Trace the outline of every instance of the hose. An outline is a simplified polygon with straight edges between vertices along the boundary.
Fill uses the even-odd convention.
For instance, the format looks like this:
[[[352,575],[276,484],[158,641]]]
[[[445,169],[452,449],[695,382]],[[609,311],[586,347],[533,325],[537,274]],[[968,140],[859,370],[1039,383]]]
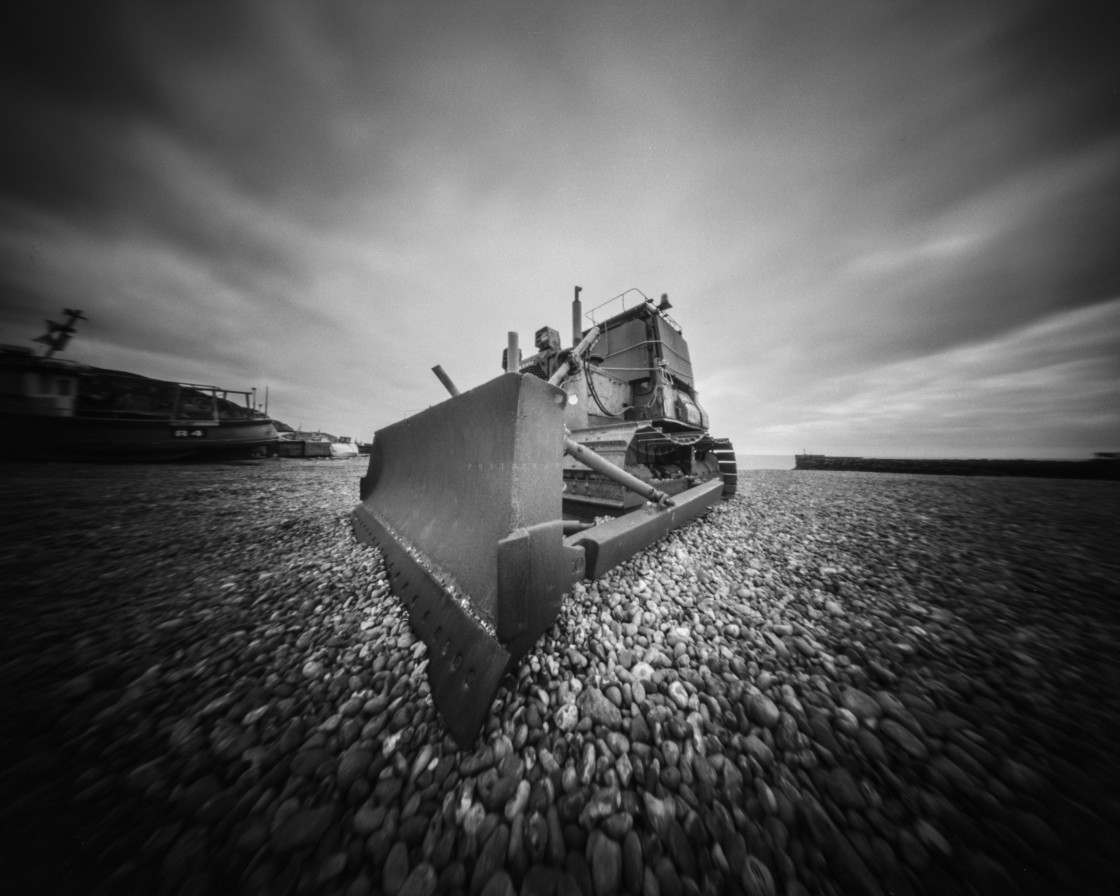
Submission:
[[[588,391],[599,410],[605,416],[615,418],[620,418],[624,416],[624,412],[615,414],[610,412],[605,408],[596,391],[591,373],[591,365],[585,358],[583,361],[583,371],[588,387]]]

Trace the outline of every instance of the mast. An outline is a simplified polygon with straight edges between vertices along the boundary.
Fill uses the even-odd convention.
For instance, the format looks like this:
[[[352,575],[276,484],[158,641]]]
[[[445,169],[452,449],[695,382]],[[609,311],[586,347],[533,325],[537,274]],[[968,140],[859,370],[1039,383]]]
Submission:
[[[50,359],[56,351],[62,351],[76,331],[75,323],[79,320],[87,320],[80,310],[64,309],[64,313],[69,318],[65,323],[58,323],[47,319],[48,332],[33,340],[47,345],[48,349],[44,355],[44,359]]]

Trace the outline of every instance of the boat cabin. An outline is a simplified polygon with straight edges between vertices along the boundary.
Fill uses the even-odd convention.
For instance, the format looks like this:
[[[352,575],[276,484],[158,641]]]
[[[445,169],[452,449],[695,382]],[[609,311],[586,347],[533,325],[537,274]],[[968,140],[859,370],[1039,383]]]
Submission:
[[[39,416],[71,417],[75,414],[80,368],[72,363],[37,358],[29,348],[0,345],[0,412],[29,414]]]

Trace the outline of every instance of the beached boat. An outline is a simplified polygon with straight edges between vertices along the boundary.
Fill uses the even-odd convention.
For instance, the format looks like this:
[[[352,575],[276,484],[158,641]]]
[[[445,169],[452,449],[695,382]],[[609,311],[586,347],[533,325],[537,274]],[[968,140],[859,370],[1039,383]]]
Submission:
[[[284,431],[279,434],[278,452],[280,457],[295,458],[314,458],[347,459],[358,456],[358,449],[349,437],[336,437],[323,433],[309,433],[297,431]]]
[[[351,437],[341,437],[331,444],[331,456],[335,459],[350,459],[359,455],[358,446],[352,441]]]
[[[98,368],[54,357],[69,341],[82,312],[66,309],[67,323],[48,322],[49,332],[35,340],[49,346],[42,356],[25,347],[0,346],[0,456],[36,459],[90,459],[116,461],[150,461],[274,457],[278,435],[272,419],[252,406],[252,392],[205,385],[161,380],[125,372]]]
[[[329,440],[324,438],[303,438],[300,433],[292,432],[281,432],[277,448],[279,456],[283,458],[327,458],[331,456],[330,448],[331,444]]]

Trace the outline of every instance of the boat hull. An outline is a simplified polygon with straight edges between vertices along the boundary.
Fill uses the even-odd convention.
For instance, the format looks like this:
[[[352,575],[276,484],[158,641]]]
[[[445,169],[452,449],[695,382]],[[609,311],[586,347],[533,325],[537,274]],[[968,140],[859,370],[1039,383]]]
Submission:
[[[278,455],[283,458],[331,458],[331,443],[322,441],[284,439],[279,441],[277,445]]]
[[[101,419],[81,417],[54,417],[37,415],[3,414],[0,429],[0,455],[6,458],[25,459],[68,459],[122,462],[203,459],[236,459],[275,456],[278,436],[271,420],[262,419],[210,421]]]

